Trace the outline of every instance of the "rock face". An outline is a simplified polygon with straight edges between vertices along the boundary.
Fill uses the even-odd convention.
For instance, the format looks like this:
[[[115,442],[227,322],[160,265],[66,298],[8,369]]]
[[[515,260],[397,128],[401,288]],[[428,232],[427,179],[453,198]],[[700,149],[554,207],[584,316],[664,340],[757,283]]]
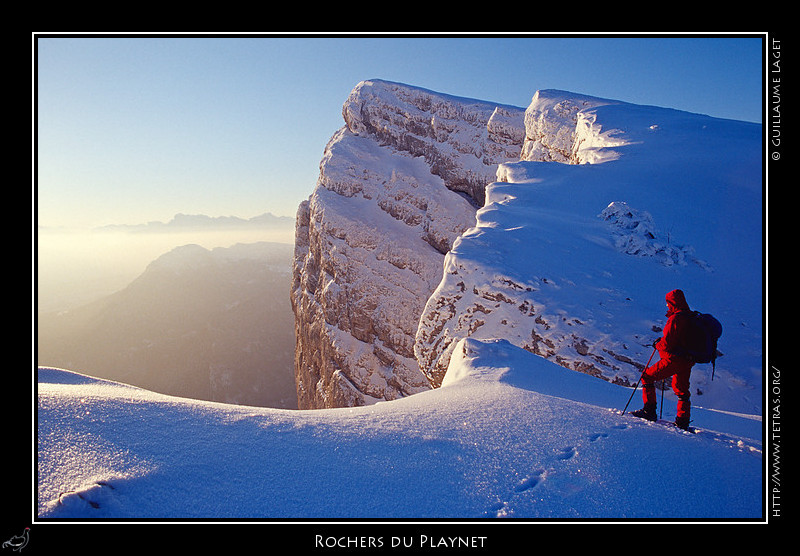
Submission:
[[[476,208],[483,205],[485,185],[494,180],[499,163],[520,159],[524,138],[524,109],[445,95],[405,85],[379,81],[365,81],[356,86],[342,108],[345,125],[330,139],[320,165],[320,175],[314,193],[298,207],[291,302],[295,315],[296,346],[295,371],[300,409],[354,406],[395,399],[431,388],[431,383],[420,370],[414,351],[419,319],[428,299],[441,280],[444,257],[457,237],[474,225]]]

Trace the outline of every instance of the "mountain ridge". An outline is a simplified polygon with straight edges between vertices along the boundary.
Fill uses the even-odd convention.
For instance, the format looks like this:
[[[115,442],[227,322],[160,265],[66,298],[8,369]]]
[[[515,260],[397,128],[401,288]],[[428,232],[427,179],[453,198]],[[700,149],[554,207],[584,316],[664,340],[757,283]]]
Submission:
[[[569,367],[619,384],[633,384],[649,354],[644,352],[663,323],[663,295],[683,285],[692,304],[708,311],[729,311],[727,329],[747,354],[728,378],[745,392],[731,407],[757,411],[760,386],[760,278],[748,270],[741,285],[715,278],[742,273],[724,261],[742,257],[756,265],[761,258],[759,125],[549,89],[536,91],[527,110],[504,107],[512,133],[491,133],[490,124],[498,114],[492,103],[450,96],[392,82],[373,81],[358,83],[343,107],[345,126],[329,141],[315,192],[298,209],[293,294],[298,342],[295,370],[306,408],[357,405],[406,395],[438,385],[447,368],[447,353],[461,337],[504,338]],[[624,207],[636,214],[638,233],[631,230],[608,207]],[[579,260],[615,261],[625,284],[614,284],[615,267],[607,265],[599,272]],[[516,299],[517,308],[497,319],[488,316],[504,300]],[[698,392],[722,391],[697,367]],[[746,310],[730,310],[719,296],[726,292],[745,303]],[[455,215],[447,212],[460,202],[452,193],[469,195],[474,202]],[[709,241],[727,245],[724,259],[712,260]],[[632,262],[633,253],[658,261],[663,270]],[[429,232],[440,222],[448,223],[448,233],[433,241]],[[576,293],[574,302],[542,292],[565,291],[566,284]],[[487,276],[465,281],[461,264]],[[485,240],[492,240],[471,251],[468,264],[463,247]],[[411,246],[420,239],[435,247],[435,253]],[[634,274],[658,287],[638,287]],[[700,275],[685,267],[686,261],[697,261]],[[626,321],[617,331],[609,329],[613,319]],[[323,346],[318,358],[304,345]],[[402,304],[386,301],[402,291]],[[426,203],[438,195],[441,199],[433,210]],[[618,258],[619,246],[629,257]],[[393,268],[379,266],[389,260]]]
[[[142,224],[111,224],[98,227],[93,230],[97,232],[159,232],[184,231],[188,229],[213,230],[217,229],[268,228],[284,227],[293,225],[294,219],[290,217],[273,215],[270,211],[248,219],[236,216],[211,216],[203,214],[191,214],[177,213],[168,222],[152,221]]]

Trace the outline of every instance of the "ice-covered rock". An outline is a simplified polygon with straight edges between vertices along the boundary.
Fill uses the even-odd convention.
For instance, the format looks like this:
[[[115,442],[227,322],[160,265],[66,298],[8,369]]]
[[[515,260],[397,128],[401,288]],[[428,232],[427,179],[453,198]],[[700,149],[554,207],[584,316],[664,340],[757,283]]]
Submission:
[[[687,245],[678,245],[673,243],[669,237],[658,230],[650,214],[645,211],[641,211],[629,206],[625,201],[613,201],[598,216],[611,226],[615,245],[620,251],[631,255],[656,258],[662,265],[669,266],[674,264],[685,265],[692,263],[711,271],[707,264],[694,256],[694,247]]]
[[[521,155],[521,160],[532,161],[552,161],[570,164],[598,163],[614,159],[619,155],[609,147],[623,146],[627,143],[620,135],[620,130],[612,128],[604,130],[597,120],[596,107],[625,103],[555,90],[541,90],[536,92],[525,113],[525,122],[526,136]]]

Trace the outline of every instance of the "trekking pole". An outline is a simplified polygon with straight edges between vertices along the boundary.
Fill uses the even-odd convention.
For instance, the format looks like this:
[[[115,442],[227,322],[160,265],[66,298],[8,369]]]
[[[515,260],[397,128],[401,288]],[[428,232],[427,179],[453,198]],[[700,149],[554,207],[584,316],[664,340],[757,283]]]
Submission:
[[[630,397],[623,410],[622,415],[624,415],[633,397],[645,371],[649,367],[656,350],[655,346],[654,349],[647,364],[640,375],[640,376]]]
[[[661,404],[659,412],[659,419],[661,419],[663,415],[663,401],[665,386],[665,382],[663,379],[661,382],[661,390],[662,388],[661,397]]]

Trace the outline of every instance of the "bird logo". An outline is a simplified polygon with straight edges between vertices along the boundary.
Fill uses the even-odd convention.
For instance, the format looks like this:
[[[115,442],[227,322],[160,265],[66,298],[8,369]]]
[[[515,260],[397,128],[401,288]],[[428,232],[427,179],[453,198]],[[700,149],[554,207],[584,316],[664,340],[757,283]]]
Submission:
[[[11,538],[3,543],[2,548],[10,548],[15,551],[20,551],[28,544],[29,538],[29,534],[30,528],[26,527],[21,535],[16,535]]]

